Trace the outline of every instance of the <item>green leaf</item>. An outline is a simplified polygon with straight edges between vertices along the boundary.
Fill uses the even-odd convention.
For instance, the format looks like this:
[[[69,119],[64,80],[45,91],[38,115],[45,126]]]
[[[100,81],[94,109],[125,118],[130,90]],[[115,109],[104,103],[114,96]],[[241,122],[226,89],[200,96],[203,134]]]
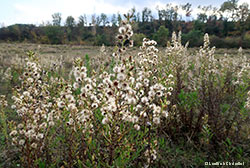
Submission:
[[[76,95],[80,95],[81,93],[81,92],[80,88],[77,88],[75,92]]]
[[[39,168],[45,168],[46,166],[45,161],[41,161],[40,159],[39,164]]]
[[[226,141],[231,147],[232,143],[228,137],[226,140]]]
[[[85,65],[87,69],[87,76],[90,77],[91,76],[91,72],[90,59],[87,53],[85,56]]]

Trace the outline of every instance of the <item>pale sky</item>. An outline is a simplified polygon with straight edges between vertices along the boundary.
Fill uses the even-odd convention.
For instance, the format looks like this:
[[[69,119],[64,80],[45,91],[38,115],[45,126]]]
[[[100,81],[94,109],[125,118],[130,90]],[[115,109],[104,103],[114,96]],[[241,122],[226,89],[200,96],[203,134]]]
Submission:
[[[38,25],[44,22],[48,21],[52,21],[51,15],[57,12],[61,13],[63,18],[62,23],[64,22],[67,16],[73,16],[77,20],[80,15],[86,14],[89,16],[94,13],[98,14],[103,13],[110,15],[114,13],[117,14],[118,10],[122,14],[127,13],[130,8],[135,7],[137,11],[141,11],[145,7],[149,7],[156,14],[156,6],[164,7],[167,3],[178,4],[185,4],[188,2],[192,4],[193,11],[194,11],[192,15],[194,15],[198,12],[195,8],[199,5],[211,5],[215,7],[218,7],[227,0],[173,0],[175,1],[167,0],[0,0],[0,24],[4,23],[5,26],[11,25],[17,23],[30,24],[34,24]],[[250,4],[250,0],[240,0],[240,3],[245,2]]]

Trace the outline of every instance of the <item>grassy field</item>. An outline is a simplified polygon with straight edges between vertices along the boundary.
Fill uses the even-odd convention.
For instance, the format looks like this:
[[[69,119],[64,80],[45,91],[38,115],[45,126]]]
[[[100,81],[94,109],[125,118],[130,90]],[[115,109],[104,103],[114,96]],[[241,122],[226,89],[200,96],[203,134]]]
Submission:
[[[100,54],[101,47],[95,46],[88,46],[66,45],[51,45],[39,44],[17,43],[0,43],[0,66],[8,66],[17,62],[14,60],[24,60],[27,56],[26,52],[30,50],[35,52],[41,60],[42,64],[49,64],[54,61],[55,63],[62,56],[64,63],[72,65],[73,59],[79,57],[84,57],[87,53],[91,60],[94,65],[98,65],[99,63],[104,64],[109,64],[114,47],[105,47],[106,54]],[[216,49],[215,55],[218,57],[222,57],[226,54],[237,59],[238,49]],[[135,48],[129,50],[129,53],[133,55],[138,53],[139,49],[135,47]],[[250,58],[250,49],[244,49],[242,54]],[[165,55],[165,48],[159,47],[160,55]],[[194,53],[198,49],[189,49],[189,52]]]
[[[142,49],[134,47],[126,49],[126,53],[122,51],[121,58],[115,58],[111,55],[120,51],[113,47],[104,47],[65,45],[44,45],[21,43],[0,43],[0,95],[4,95],[0,99],[0,167],[36,167],[40,168],[47,167],[170,167],[204,167],[206,162],[240,162],[249,167],[250,153],[250,123],[249,116],[250,91],[249,70],[250,48],[239,52],[238,49],[214,49],[209,47],[205,35],[204,47],[187,49],[174,39],[169,47],[157,49],[154,41],[144,40]]]

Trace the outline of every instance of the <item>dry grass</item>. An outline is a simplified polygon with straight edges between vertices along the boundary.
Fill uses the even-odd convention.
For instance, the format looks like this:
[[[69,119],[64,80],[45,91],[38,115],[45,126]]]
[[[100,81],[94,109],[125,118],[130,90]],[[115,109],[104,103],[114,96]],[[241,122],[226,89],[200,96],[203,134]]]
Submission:
[[[26,52],[30,50],[35,52],[42,61],[43,64],[49,63],[57,60],[62,56],[64,61],[67,65],[71,65],[73,60],[78,57],[82,58],[87,54],[88,54],[94,67],[100,65],[99,63],[104,65],[108,65],[111,59],[111,55],[113,51],[114,47],[106,47],[106,54],[100,54],[100,47],[96,46],[91,46],[69,45],[48,45],[42,44],[16,43],[0,43],[0,66],[6,67],[14,63],[17,58],[22,60],[27,57]],[[216,49],[215,55],[218,57],[224,56],[225,52],[233,57],[237,55],[238,49]],[[128,53],[132,55],[138,53],[138,49],[134,48],[129,49]],[[243,50],[243,54],[250,58],[250,49],[245,49],[247,50]],[[160,54],[164,54],[165,48],[159,48]],[[195,52],[198,50],[195,48],[193,49],[189,49],[189,52]]]

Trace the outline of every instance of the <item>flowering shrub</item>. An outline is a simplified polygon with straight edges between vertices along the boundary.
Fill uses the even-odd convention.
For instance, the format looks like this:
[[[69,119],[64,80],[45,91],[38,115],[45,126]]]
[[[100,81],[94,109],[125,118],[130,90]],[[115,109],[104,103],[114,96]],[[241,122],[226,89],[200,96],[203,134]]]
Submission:
[[[11,130],[9,134],[13,147],[18,150],[19,163],[24,167],[150,167],[170,166],[164,157],[167,147],[173,143],[178,143],[183,139],[189,143],[193,142],[201,147],[217,146],[225,141],[229,137],[238,142],[234,134],[240,134],[241,124],[248,120],[249,97],[246,103],[246,94],[249,89],[249,60],[245,58],[244,62],[234,62],[229,59],[219,59],[214,55],[215,48],[210,48],[208,35],[204,35],[204,44],[196,54],[190,54],[187,49],[188,43],[184,47],[181,43],[181,34],[177,35],[173,33],[172,40],[168,45],[163,56],[156,47],[157,43],[153,40],[144,38],[138,55],[131,55],[125,51],[134,44],[131,39],[133,32],[129,19],[122,22],[117,37],[117,45],[112,56],[113,60],[109,68],[100,68],[97,72],[92,70],[87,59],[78,58],[74,60],[69,80],[65,80],[59,73],[62,62],[49,68],[42,67],[33,52],[29,52],[29,57],[19,78],[20,84],[13,89],[11,106],[18,116],[18,120],[10,122],[9,126]],[[4,97],[1,97],[1,118],[6,118],[4,111],[7,105]],[[6,139],[8,138],[6,121],[2,121]],[[106,56],[104,45],[100,51]]]
[[[167,46],[166,53],[168,57],[168,62],[171,62],[170,66],[176,79],[175,83],[174,98],[172,101],[177,103],[176,117],[170,122],[174,125],[174,129],[178,128],[180,134],[188,137],[188,139],[193,139],[194,141],[207,142],[216,146],[222,142],[231,134],[230,137],[234,136],[240,132],[241,124],[247,122],[245,117],[247,113],[242,105],[244,101],[247,90],[249,90],[249,59],[242,56],[242,51],[239,52],[239,56],[244,57],[235,62],[227,57],[222,59],[215,56],[215,47],[211,48],[209,46],[209,36],[205,33],[204,40],[204,44],[195,55],[187,53],[187,43],[184,47],[181,43],[180,35],[179,33],[178,40],[175,33],[173,33],[172,42]],[[167,128],[167,132],[174,138],[178,134],[169,128]],[[204,134],[204,138],[200,139],[199,137],[200,133]],[[211,131],[210,135],[208,140],[207,130]]]

